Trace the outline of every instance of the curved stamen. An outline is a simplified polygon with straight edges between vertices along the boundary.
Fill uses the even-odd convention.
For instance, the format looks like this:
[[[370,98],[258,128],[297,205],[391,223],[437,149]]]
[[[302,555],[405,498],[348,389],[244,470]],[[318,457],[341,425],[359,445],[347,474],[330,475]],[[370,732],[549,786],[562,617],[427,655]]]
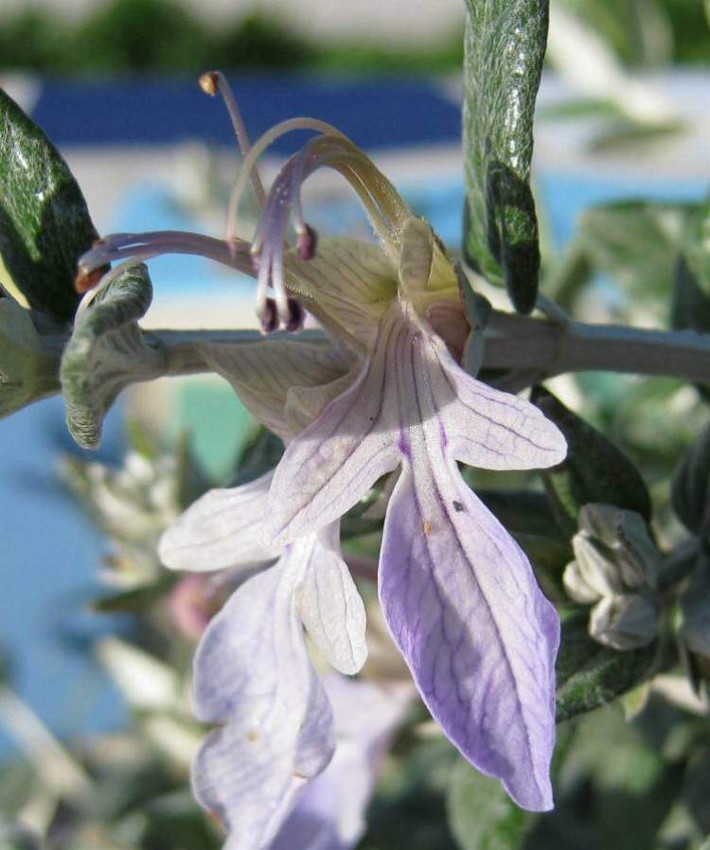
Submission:
[[[226,242],[231,246],[236,240],[237,214],[247,181],[259,158],[271,144],[283,135],[296,130],[313,130],[320,133],[346,138],[338,129],[326,122],[305,117],[298,117],[281,122],[263,134],[255,143],[245,158],[231,194],[228,208]]]
[[[393,261],[398,261],[400,235],[405,222],[411,218],[412,213],[395,189],[361,149],[340,133],[338,136],[321,135],[309,141],[300,152],[292,156],[281,169],[272,186],[251,250],[258,262],[257,311],[265,327],[271,324],[265,305],[269,288],[273,291],[277,310],[277,325],[286,327],[289,320],[286,304],[287,296],[283,268],[284,245],[289,220],[298,216],[299,220],[294,222],[299,238],[298,245],[299,253],[303,259],[311,259],[315,250],[315,232],[304,222],[301,210],[301,188],[306,179],[320,167],[331,167],[345,177],[358,195],[368,213],[385,249],[392,257]]]
[[[211,96],[221,94],[231,120],[242,156],[246,158],[251,150],[251,143],[236,98],[230,85],[223,73],[219,71],[210,71],[202,75],[199,80],[199,84],[203,91]],[[266,201],[266,193],[257,168],[253,166],[250,171],[250,177],[259,205],[263,208]]]
[[[103,290],[125,270],[138,263],[166,254],[184,254],[204,257],[252,276],[254,272],[249,252],[249,243],[239,239],[234,254],[224,241],[200,234],[177,231],[154,231],[135,234],[123,233],[112,235],[100,240],[88,251],[79,258],[77,278],[75,284],[77,291],[85,292],[77,310],[77,316],[88,308],[99,292]],[[97,284],[87,290],[87,282],[91,282],[95,271],[115,261],[122,261],[101,277]]]

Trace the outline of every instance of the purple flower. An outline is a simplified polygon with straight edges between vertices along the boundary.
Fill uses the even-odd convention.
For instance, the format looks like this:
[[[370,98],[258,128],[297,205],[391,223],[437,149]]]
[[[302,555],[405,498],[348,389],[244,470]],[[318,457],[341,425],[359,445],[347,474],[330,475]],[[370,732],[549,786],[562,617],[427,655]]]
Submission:
[[[291,442],[273,476],[265,525],[267,539],[283,543],[336,520],[354,506],[382,476],[400,470],[387,510],[379,568],[380,600],[393,637],[408,664],[424,701],[454,744],[481,771],[500,778],[518,805],[536,811],[552,807],[549,767],[554,741],[554,661],[559,639],[558,615],[539,590],[527,558],[511,537],[463,482],[457,463],[497,470],[545,467],[561,462],[567,448],[561,433],[530,404],[486,386],[463,371],[427,320],[433,307],[448,302],[460,303],[457,277],[426,222],[414,217],[387,181],[352,143],[340,137],[319,137],[288,162],[272,186],[261,227],[260,270],[270,269],[269,281],[276,291],[282,284],[283,242],[291,205],[297,205],[302,180],[322,164],[341,171],[365,200],[383,244],[379,262],[389,265],[389,275],[378,269],[367,276],[359,272],[356,251],[339,246],[336,255],[351,274],[345,287],[338,278],[322,287],[320,275],[309,280],[305,261],[290,292],[298,292],[333,337],[359,355],[362,365],[355,381]]]
[[[394,476],[386,511],[378,577],[381,604],[393,638],[408,665],[421,696],[449,738],[476,768],[499,779],[522,808],[544,811],[552,806],[549,766],[554,743],[554,666],[560,623],[553,607],[542,595],[524,552],[463,481],[458,463],[491,470],[530,469],[559,464],[567,451],[562,435],[533,405],[477,381],[459,366],[464,315],[459,276],[428,224],[416,217],[366,155],[340,133],[316,122],[286,122],[268,133],[248,154],[231,207],[233,220],[241,190],[260,152],[282,132],[303,125],[323,131],[285,164],[270,189],[252,246],[228,236],[226,242],[176,234],[110,238],[84,261],[84,274],[109,260],[124,259],[135,245],[143,258],[165,250],[198,251],[241,269],[251,254],[258,277],[257,308],[264,330],[297,327],[306,309],[318,319],[331,342],[278,337],[233,346],[202,343],[201,354],[214,369],[228,378],[258,419],[283,438],[288,447],[276,470],[253,484],[206,495],[165,535],[160,552],[168,566],[192,569],[271,567],[247,580],[208,627],[195,662],[196,707],[201,719],[224,726],[209,737],[195,765],[194,784],[199,799],[228,825],[230,850],[268,847],[308,781],[325,769],[334,747],[333,715],[304,643],[303,626],[336,670],[355,673],[365,660],[364,610],[338,548],[338,519],[359,502],[382,476]],[[336,169],[350,182],[368,211],[381,244],[317,238],[303,217],[300,192],[304,179],[322,166]],[[295,224],[297,247],[285,246],[289,222]]]
[[[411,670],[422,697],[451,740],[478,769],[502,779],[509,793],[521,806],[535,810],[551,808],[549,765],[554,739],[554,659],[560,635],[557,614],[538,588],[527,558],[507,532],[464,483],[456,461],[488,469],[522,469],[558,463],[565,447],[557,431],[527,403],[496,391],[466,375],[455,363],[444,345],[407,306],[397,302],[382,317],[372,353],[355,384],[326,407],[321,416],[289,445],[271,484],[266,523],[267,537],[278,542],[296,538],[322,523],[332,522],[356,504],[379,478],[399,467],[401,471],[387,508],[379,571],[380,600],[393,637]]]

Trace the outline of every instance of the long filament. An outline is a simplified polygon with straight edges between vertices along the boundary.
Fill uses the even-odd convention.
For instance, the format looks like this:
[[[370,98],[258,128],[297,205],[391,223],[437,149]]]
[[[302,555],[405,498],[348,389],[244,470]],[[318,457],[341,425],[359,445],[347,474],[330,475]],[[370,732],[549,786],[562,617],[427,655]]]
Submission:
[[[213,71],[203,74],[200,78],[199,83],[203,91],[212,96],[218,93],[221,94],[231,120],[241,154],[246,159],[251,149],[251,143],[236,98],[230,85],[223,73],[219,71]],[[252,184],[260,207],[264,207],[266,200],[266,193],[257,168],[253,167],[250,173]]]
[[[253,146],[245,158],[231,194],[228,208],[226,240],[231,250],[236,243],[237,213],[243,196],[246,183],[259,158],[265,150],[279,138],[289,132],[301,129],[311,130],[333,136],[348,138],[336,128],[326,122],[305,117],[298,117],[280,122],[262,135]]]

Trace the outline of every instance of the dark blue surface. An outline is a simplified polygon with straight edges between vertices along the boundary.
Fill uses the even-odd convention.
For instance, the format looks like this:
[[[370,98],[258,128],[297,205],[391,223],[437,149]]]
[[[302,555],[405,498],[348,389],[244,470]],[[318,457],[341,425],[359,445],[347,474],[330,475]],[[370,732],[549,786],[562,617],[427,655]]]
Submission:
[[[390,148],[427,143],[456,142],[460,135],[460,107],[442,95],[442,91],[432,80],[389,78],[338,78],[331,80],[295,75],[288,78],[267,76],[242,76],[232,81],[249,132],[254,138],[282,119],[298,116],[308,116],[331,122],[363,148]],[[31,115],[57,145],[157,145],[196,139],[219,145],[234,145],[234,138],[226,111],[220,98],[212,98],[202,93],[195,79],[119,82],[112,83],[83,83],[47,82]],[[282,154],[294,152],[299,146],[298,138],[290,135],[275,142],[274,150]]]

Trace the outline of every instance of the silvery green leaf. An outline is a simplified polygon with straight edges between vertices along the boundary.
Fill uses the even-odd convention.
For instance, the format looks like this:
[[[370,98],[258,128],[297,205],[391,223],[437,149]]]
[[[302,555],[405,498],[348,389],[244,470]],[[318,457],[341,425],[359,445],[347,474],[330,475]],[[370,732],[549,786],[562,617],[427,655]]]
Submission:
[[[527,490],[483,490],[476,488],[477,495],[507,529],[514,534],[531,534],[562,539],[559,529],[556,523],[547,498],[543,492]]]
[[[152,288],[145,267],[138,265],[122,273],[97,295],[92,305],[77,318],[72,335],[66,346],[61,364],[60,378],[67,408],[67,420],[69,429],[78,444],[85,448],[95,448],[100,442],[104,416],[122,389],[133,382],[150,380],[165,374],[166,358],[163,350],[149,345],[137,323],[147,310],[152,296]]]
[[[677,329],[688,329],[703,333],[710,333],[710,200],[708,200],[691,216],[686,228],[686,237],[682,252],[676,259],[673,295],[671,309],[671,325]],[[706,400],[710,400],[710,380],[706,383],[695,385]]]
[[[557,722],[562,721],[591,710],[614,699],[637,685],[653,672],[656,653],[654,645],[622,653],[604,647],[589,635],[586,613],[579,612],[564,620],[562,626],[562,638],[556,666],[557,678]]]
[[[567,848],[592,847],[607,850],[657,850],[664,845],[659,841],[658,832],[678,796],[683,776],[683,761],[670,759],[665,750],[661,752],[661,723],[649,719],[644,723],[629,723],[621,710],[609,707],[586,716],[573,725],[571,741],[559,774],[559,786],[588,790],[591,805],[578,805],[577,810],[581,817],[577,824],[581,829],[571,841],[562,843]],[[588,845],[585,839],[592,834],[595,838]],[[592,828],[589,816],[590,809],[594,811]],[[545,850],[554,845],[539,845]]]
[[[688,265],[704,295],[710,299],[710,195],[690,215],[686,226],[683,252],[687,259]]]
[[[536,816],[517,807],[499,782],[475,770],[464,760],[458,759],[452,770],[447,795],[447,809],[450,828],[461,850],[518,850],[522,845],[524,838],[536,820]]]
[[[38,309],[64,322],[70,321],[78,304],[78,296],[74,288],[77,259],[97,238],[80,189],[65,162],[43,132],[30,120],[7,94],[0,90],[0,253],[14,282],[33,308]]]
[[[540,386],[533,388],[531,399],[564,434],[569,448],[566,461],[549,471],[543,471],[543,478],[555,514],[562,527],[571,533],[577,529],[577,519],[582,506],[589,503],[605,503],[639,513],[647,522],[650,518],[651,504],[649,492],[640,474],[630,460],[601,433],[563,405],[557,398]]]
[[[710,424],[704,430],[682,458],[675,471],[672,483],[672,502],[675,512],[689,530],[698,534],[710,530]]]
[[[687,588],[680,600],[682,619],[680,634],[685,644],[690,651],[710,659],[710,556],[704,555],[699,560],[698,566],[692,575]]]
[[[22,307],[0,288],[0,419],[39,399],[57,392],[60,388],[58,378],[59,354],[45,342],[36,329],[29,311]]]
[[[696,213],[696,207],[689,204],[676,204],[647,201],[618,201],[592,207],[583,214],[580,222],[578,240],[597,271],[614,277],[627,291],[645,295],[652,293],[665,298],[673,277],[676,259],[682,247],[689,218]]]
[[[671,309],[671,323],[673,328],[681,330],[689,329],[704,333],[710,332],[710,296],[704,292],[685,255],[680,255],[677,260],[675,267],[673,297]]]
[[[700,850],[710,850],[710,809],[706,803],[710,797],[710,749],[707,744],[696,747],[689,760],[684,777],[682,797],[701,834],[708,837]]]
[[[535,103],[545,50],[548,24],[548,3],[544,0],[467,0],[464,71],[465,83],[464,121],[464,143],[467,187],[465,249],[468,262],[494,283],[504,283],[515,306],[521,312],[529,312],[536,302],[539,266],[538,224],[529,180],[533,143],[532,127]]]

